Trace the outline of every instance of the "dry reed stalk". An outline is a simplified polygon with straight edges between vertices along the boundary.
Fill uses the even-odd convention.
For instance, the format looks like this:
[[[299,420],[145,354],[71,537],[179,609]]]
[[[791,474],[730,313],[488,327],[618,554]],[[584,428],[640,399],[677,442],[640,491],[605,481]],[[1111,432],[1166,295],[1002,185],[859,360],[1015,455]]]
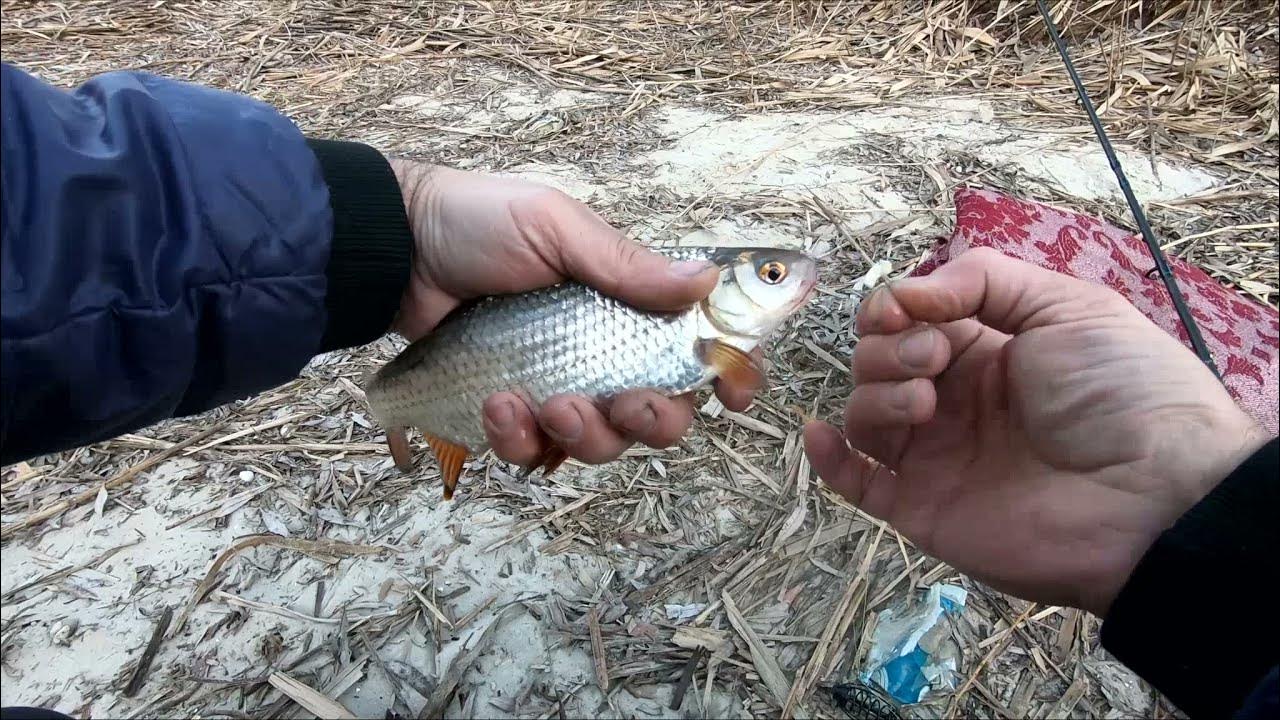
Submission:
[[[857,148],[856,164],[910,201],[907,211],[867,224],[859,219],[882,210],[782,188],[737,190],[724,178],[700,188],[655,186],[631,160],[676,141],[660,125],[664,111],[692,106],[735,118],[794,113],[814,135],[830,120],[858,113],[933,113],[945,99],[992,106],[995,120],[1030,138],[1028,156],[1091,139],[1031,1],[735,2],[545,0],[504,3],[447,0],[423,3],[236,0],[220,3],[21,2],[0,1],[0,55],[66,88],[106,70],[138,68],[250,94],[282,108],[309,134],[357,138],[391,151],[481,170],[570,167],[605,190],[590,203],[611,221],[664,242],[722,218],[765,225],[824,249],[821,292],[803,325],[787,328],[770,351],[770,385],[747,414],[708,407],[681,448],[634,454],[600,469],[570,468],[544,485],[516,483],[494,462],[468,488],[451,531],[464,540],[477,513],[499,511],[515,519],[507,534],[472,546],[458,540],[428,562],[444,564],[452,552],[491,555],[527,550],[523,561],[607,559],[612,569],[586,590],[566,587],[535,601],[541,625],[599,660],[597,680],[558,683],[549,696],[525,695],[531,716],[592,713],[606,684],[611,698],[680,680],[692,648],[709,652],[701,712],[714,716],[726,697],[760,715],[789,709],[830,716],[820,686],[856,671],[878,611],[937,581],[977,585],[906,544],[880,542],[886,530],[825,488],[812,487],[798,461],[795,430],[804,417],[838,417],[847,393],[853,282],[873,260],[889,259],[896,273],[907,272],[950,221],[949,192],[961,183],[978,183],[1128,222],[1123,206],[1038,181],[1015,166],[956,151],[938,158],[913,154],[889,136]],[[1194,196],[1148,203],[1153,226],[1170,250],[1248,295],[1277,306],[1277,9],[1273,3],[1118,0],[1054,0],[1051,7],[1114,141],[1159,166],[1173,160],[1212,172],[1216,185]],[[246,509],[295,515],[315,538],[354,527],[373,542],[414,547],[405,529],[435,477],[393,474],[377,431],[365,425],[360,379],[397,348],[382,342],[327,357],[294,382],[225,408],[8,470],[0,485],[4,508],[48,507],[3,528],[5,546],[38,544],[41,522],[96,499],[82,478],[116,478],[112,500],[137,506],[151,501],[127,480],[171,457],[196,464],[202,481],[226,498],[248,497]],[[1080,665],[1096,647],[1093,619],[1078,613],[1038,613],[977,593],[958,623],[965,683],[953,710],[975,716],[1105,714],[1110,705]],[[387,572],[412,588],[392,610],[316,623],[274,614],[285,606],[226,594],[235,611],[332,630],[322,647],[366,642],[370,653],[422,635],[438,651],[452,629],[483,621],[510,601],[485,588],[479,599],[452,610],[433,582],[442,570],[403,567]],[[139,707],[209,715],[239,687],[214,685],[197,695],[189,679],[159,672],[166,665],[188,666],[208,648],[203,639],[169,634],[147,686],[157,694]],[[350,655],[331,678],[308,665],[322,655],[316,647],[292,653],[278,671],[334,699],[362,678],[369,658]],[[278,676],[272,691],[260,666],[244,689],[269,693],[248,714],[280,716],[298,699],[324,702]],[[464,649],[423,709],[443,713],[476,658]],[[53,590],[108,556],[26,576]],[[740,167],[735,180],[785,157],[792,144],[779,143]],[[252,642],[215,623],[204,631],[231,649]],[[5,620],[5,647],[36,626]],[[140,594],[164,592],[163,584],[140,574]],[[271,477],[242,484],[232,466]],[[510,100],[522,92],[533,98],[520,117]],[[922,710],[942,714],[953,699],[944,695]],[[373,518],[367,528],[345,525],[363,511]]]

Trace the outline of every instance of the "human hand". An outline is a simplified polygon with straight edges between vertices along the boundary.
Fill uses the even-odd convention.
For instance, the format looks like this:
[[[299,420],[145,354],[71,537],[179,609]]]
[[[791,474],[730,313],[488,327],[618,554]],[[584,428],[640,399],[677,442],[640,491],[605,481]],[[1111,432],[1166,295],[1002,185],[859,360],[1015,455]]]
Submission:
[[[395,159],[390,163],[401,185],[415,242],[412,276],[393,329],[412,341],[428,333],[461,302],[485,295],[520,292],[545,287],[567,279],[581,282],[636,306],[654,310],[676,310],[695,304],[710,294],[720,273],[709,263],[674,262],[627,239],[580,202],[552,188],[533,183]],[[559,396],[548,399],[536,412],[514,393],[496,393],[484,405],[484,426],[492,449],[501,459],[526,467],[544,455],[550,435],[570,456],[591,464],[612,461],[636,441],[656,448],[676,444],[693,422],[693,395],[669,398],[649,390],[635,390],[619,396],[604,411],[585,397]],[[743,411],[750,403],[755,389],[716,384],[716,392],[727,408]]]
[[[846,407],[843,432],[817,421],[805,427],[805,445],[813,468],[825,482],[868,513],[886,521],[923,550],[1005,593],[1045,603],[1076,606],[1103,616],[1135,566],[1157,536],[1268,439],[1264,430],[1242,411],[1198,358],[1112,290],[1034,266],[986,249],[974,249],[925,277],[903,279],[868,296],[855,321],[861,336],[852,361],[855,387]]]

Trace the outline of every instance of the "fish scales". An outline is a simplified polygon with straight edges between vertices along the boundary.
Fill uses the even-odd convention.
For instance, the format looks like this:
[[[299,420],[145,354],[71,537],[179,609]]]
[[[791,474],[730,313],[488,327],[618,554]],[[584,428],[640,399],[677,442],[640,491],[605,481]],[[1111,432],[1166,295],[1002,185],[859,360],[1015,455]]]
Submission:
[[[719,279],[708,298],[682,311],[663,313],[641,310],[575,281],[521,294],[487,297],[455,311],[427,336],[415,342],[379,370],[365,389],[371,411],[387,432],[388,445],[400,470],[412,468],[412,452],[405,433],[410,426],[421,430],[439,463],[446,501],[451,498],[467,457],[489,448],[483,422],[483,405],[492,394],[512,391],[534,410],[555,394],[591,397],[602,403],[627,389],[648,388],[670,395],[692,392],[717,377],[731,386],[755,387],[762,375],[749,353],[784,319],[806,303],[816,283],[816,261],[799,251],[781,248],[689,247],[659,250],[676,260],[708,259],[721,269]],[[548,447],[533,465],[550,474],[569,455],[564,448]]]
[[[462,312],[455,322],[445,323],[423,341],[388,366],[369,387],[370,402],[382,408],[384,426],[417,426],[441,438],[476,451],[488,446],[481,419],[483,402],[496,391],[513,391],[536,407],[558,393],[605,399],[627,389],[647,387],[678,394],[710,379],[711,371],[696,353],[699,319],[696,311],[658,314],[640,311],[583,285],[568,282],[548,289],[516,295],[487,298]]]

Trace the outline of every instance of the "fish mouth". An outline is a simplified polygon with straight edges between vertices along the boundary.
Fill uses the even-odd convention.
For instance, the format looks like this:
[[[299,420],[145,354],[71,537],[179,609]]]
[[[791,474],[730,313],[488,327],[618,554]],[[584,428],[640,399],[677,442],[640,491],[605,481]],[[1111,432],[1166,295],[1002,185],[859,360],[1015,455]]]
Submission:
[[[801,289],[795,301],[790,309],[791,312],[795,312],[808,303],[816,293],[816,289],[818,282],[816,263],[809,259],[809,267],[807,267],[801,285]]]
[[[816,275],[808,277],[802,284],[801,304],[805,303],[816,294],[817,280]]]

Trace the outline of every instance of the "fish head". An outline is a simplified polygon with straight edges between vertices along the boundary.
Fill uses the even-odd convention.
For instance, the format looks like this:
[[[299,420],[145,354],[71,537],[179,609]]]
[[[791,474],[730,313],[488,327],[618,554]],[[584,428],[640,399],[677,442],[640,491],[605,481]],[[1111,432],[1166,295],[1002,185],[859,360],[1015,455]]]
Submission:
[[[817,264],[814,258],[798,250],[772,247],[722,248],[717,250],[713,259],[721,268],[719,283],[702,305],[708,320],[722,332],[732,335],[757,339],[765,336],[806,303],[812,295],[817,279]]]

